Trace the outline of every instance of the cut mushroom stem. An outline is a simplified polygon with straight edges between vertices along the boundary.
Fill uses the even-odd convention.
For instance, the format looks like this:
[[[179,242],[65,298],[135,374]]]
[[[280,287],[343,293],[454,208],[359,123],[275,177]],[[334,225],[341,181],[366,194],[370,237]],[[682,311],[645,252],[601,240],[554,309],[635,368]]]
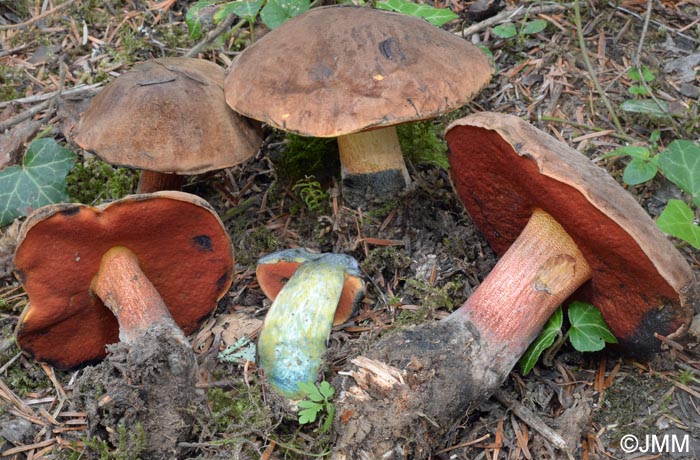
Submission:
[[[396,127],[390,126],[350,134],[338,137],[338,142],[341,164],[341,172],[345,197],[351,202],[356,198],[361,198],[364,203],[368,192],[375,194],[394,194],[405,190],[411,183],[401,150]]]
[[[172,173],[164,173],[147,170],[142,170],[140,174],[137,189],[137,193],[143,194],[146,193],[151,193],[163,190],[180,190],[184,181],[184,176]]]
[[[137,256],[129,248],[118,246],[110,249],[103,255],[99,270],[93,279],[91,289],[115,315],[119,324],[119,339],[126,343],[133,343],[150,328],[157,324],[164,325],[181,334],[160,294],[140,268]]]
[[[342,323],[353,313],[355,305],[364,292],[364,283],[359,276],[357,262],[352,257],[340,254],[315,254],[291,250],[263,258],[259,263],[258,278],[265,293],[273,293],[274,300],[267,314],[257,343],[258,364],[272,388],[284,397],[291,399],[300,399],[303,395],[298,387],[298,383],[314,383],[323,364],[323,357],[327,348],[327,341],[334,323]],[[285,285],[279,291],[273,278],[278,278],[289,270],[295,270]]]
[[[468,321],[478,329],[483,343],[488,343],[502,360],[508,372],[540,332],[542,327],[562,302],[591,277],[592,271],[576,244],[561,225],[552,216],[540,209],[536,209],[522,232],[482,283],[463,305],[451,315],[450,319]]]

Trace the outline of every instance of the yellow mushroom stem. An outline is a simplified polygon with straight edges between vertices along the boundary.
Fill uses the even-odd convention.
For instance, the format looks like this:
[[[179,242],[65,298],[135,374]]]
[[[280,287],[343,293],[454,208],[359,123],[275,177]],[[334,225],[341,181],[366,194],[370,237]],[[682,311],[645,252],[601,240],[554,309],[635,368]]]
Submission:
[[[339,148],[341,167],[341,172],[343,179],[349,176],[377,174],[386,171],[397,171],[405,181],[402,189],[410,184],[410,178],[403,157],[395,125],[341,136],[337,140]]]
[[[504,352],[502,357],[511,356],[516,361],[540,332],[547,320],[567,298],[592,276],[592,270],[574,241],[557,221],[545,211],[536,208],[523,231],[482,283],[461,308],[454,312],[451,319],[468,320],[475,326],[486,343]]]
[[[91,289],[115,315],[119,324],[119,337],[122,342],[131,343],[141,336],[151,327],[158,324],[179,330],[172,317],[162,297],[141,269],[136,255],[126,247],[117,246],[108,250],[103,256],[99,270],[92,280]]]

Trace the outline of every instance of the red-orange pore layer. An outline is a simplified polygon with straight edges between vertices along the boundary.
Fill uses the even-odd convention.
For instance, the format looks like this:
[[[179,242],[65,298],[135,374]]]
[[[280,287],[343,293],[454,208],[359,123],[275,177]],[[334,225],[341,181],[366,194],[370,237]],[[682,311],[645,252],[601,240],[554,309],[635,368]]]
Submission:
[[[231,285],[233,257],[228,236],[215,212],[200,198],[182,192],[161,192],[151,195],[134,195],[108,205],[102,209],[76,204],[63,204],[41,208],[29,217],[23,228],[15,258],[16,273],[29,296],[30,304],[21,316],[17,330],[17,340],[20,347],[39,361],[46,362],[60,369],[69,369],[102,359],[106,355],[105,344],[118,342],[118,327],[116,318],[90,289],[92,279],[98,271],[103,254],[113,246],[125,246],[137,255],[141,269],[161,295],[176,322],[186,334],[192,333],[212,310]]]
[[[602,169],[597,167],[581,154],[516,117],[490,113],[480,113],[459,120],[449,127],[446,137],[449,146],[452,181],[469,214],[498,254],[502,255],[515,240],[528,221],[534,209],[540,207],[555,218],[576,242],[593,271],[592,278],[571,297],[590,302],[601,310],[605,319],[621,343],[633,352],[643,354],[658,349],[659,343],[654,334],[672,335],[683,331],[688,325],[692,303],[697,301],[695,280],[687,263],[633,198]]]

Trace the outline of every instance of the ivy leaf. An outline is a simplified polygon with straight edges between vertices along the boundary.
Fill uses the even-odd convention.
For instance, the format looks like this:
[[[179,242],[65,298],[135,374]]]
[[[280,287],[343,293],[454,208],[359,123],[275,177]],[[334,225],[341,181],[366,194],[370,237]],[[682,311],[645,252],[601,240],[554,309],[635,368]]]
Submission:
[[[267,0],[267,1],[260,14],[261,20],[268,28],[273,29],[277,27],[286,21],[306,11],[310,8],[310,0]]]
[[[0,226],[8,224],[18,217],[26,215],[28,209],[35,209],[45,205],[69,200],[66,191],[66,176],[73,167],[76,161],[76,155],[70,150],[60,146],[54,139],[45,138],[32,141],[24,157],[22,165],[11,166],[0,171]]]
[[[684,202],[680,200],[670,199],[666,207],[656,221],[658,227],[664,232],[681,239],[687,242],[697,249],[700,249],[700,227],[695,220],[694,214],[691,208]]]
[[[231,14],[233,14],[249,22],[254,21],[260,10],[265,0],[258,0],[254,1],[235,1],[225,4],[214,16],[215,23],[223,20]]]
[[[189,31],[190,38],[195,39],[195,40],[201,37],[203,33],[203,18],[211,18],[203,10],[215,4],[217,0],[200,0],[191,5],[186,14],[185,19],[186,24]]]
[[[415,3],[405,0],[386,0],[375,4],[378,9],[393,11],[424,19],[434,25],[439,27],[450,21],[460,17],[448,8],[436,8],[428,5]]]
[[[658,105],[654,100],[645,99],[643,100],[625,100],[620,106],[621,109],[628,112],[645,114],[651,117],[662,118],[666,118],[670,117],[668,105],[663,101],[660,100]]]
[[[497,36],[501,38],[506,39],[511,38],[517,35],[517,29],[513,23],[506,23],[494,27],[492,31]]]
[[[687,140],[673,140],[665,150],[660,153],[659,164],[665,176],[677,185],[684,191],[689,194],[696,206],[700,208],[700,146],[695,142]]]
[[[524,25],[521,33],[525,35],[531,35],[536,34],[544,30],[547,25],[547,21],[540,19],[529,21]]]
[[[520,359],[519,363],[521,367],[521,374],[526,375],[530,372],[537,362],[542,353],[547,349],[552,346],[557,336],[560,335],[563,322],[563,315],[561,306],[550,318],[546,324],[538,337],[529,347]]]
[[[612,343],[617,343],[617,340],[608,327],[604,320],[600,311],[589,303],[574,301],[569,305],[568,314],[569,321],[571,325],[569,331],[569,339],[576,350],[583,352],[590,352],[602,350],[605,346],[605,342]]]
[[[613,150],[604,155],[601,156],[600,159],[605,159],[613,157],[622,156],[628,156],[639,159],[644,160],[648,159],[651,155],[650,151],[647,147],[641,146],[624,146]]]
[[[658,161],[657,157],[652,157],[647,159],[633,158],[626,167],[623,173],[623,180],[626,184],[633,185],[637,185],[651,180],[658,173]]]

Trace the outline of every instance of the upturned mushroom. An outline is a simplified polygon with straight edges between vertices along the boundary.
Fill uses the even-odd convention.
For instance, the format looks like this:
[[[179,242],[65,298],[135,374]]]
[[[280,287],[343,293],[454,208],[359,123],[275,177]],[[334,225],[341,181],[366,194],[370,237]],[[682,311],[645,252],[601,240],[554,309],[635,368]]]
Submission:
[[[485,55],[475,46],[465,40],[415,17],[366,7],[329,6],[315,8],[286,22],[254,43],[236,58],[230,67],[225,82],[226,101],[237,112],[283,130],[306,136],[338,138],[345,200],[352,204],[366,203],[368,197],[381,198],[405,190],[410,180],[401,151],[395,124],[432,118],[463,106],[490,80],[491,66]]]
[[[342,254],[319,254],[300,249],[289,249],[270,254],[260,259],[256,271],[257,278],[262,290],[273,302],[265,318],[257,345],[258,363],[271,387],[282,396],[291,399],[301,399],[302,393],[298,387],[298,383],[315,383],[323,363],[323,358],[332,326],[344,323],[353,315],[359,302],[364,295],[365,285],[355,258]]]
[[[190,335],[209,314],[231,285],[233,258],[229,237],[215,211],[201,198],[181,192],[171,191],[144,195],[133,195],[99,208],[78,204],[56,204],[38,209],[28,217],[21,230],[14,258],[15,273],[27,292],[30,302],[20,317],[16,331],[17,345],[35,360],[47,363],[59,369],[71,369],[104,359],[106,345],[122,341],[133,342],[156,324]]]
[[[199,174],[236,165],[255,155],[262,141],[261,132],[257,123],[239,115],[226,105],[223,93],[224,70],[213,62],[192,58],[177,57],[150,60],[138,64],[112,81],[95,97],[75,128],[75,142],[82,148],[93,153],[108,163],[142,170],[137,193],[148,193],[160,190],[180,190],[185,175]]]
[[[374,346],[370,356],[358,358],[343,383],[336,424],[340,436],[334,458],[403,458],[402,452],[412,452],[414,458],[426,458],[435,444],[456,420],[500,385],[555,309],[568,297],[592,302],[600,310],[625,350],[645,357],[660,348],[655,333],[675,338],[689,325],[691,307],[698,302],[697,281],[685,260],[634,199],[609,176],[578,152],[513,116],[482,112],[453,122],[447,131],[453,185],[471,217],[500,257],[498,264],[461,308],[444,320],[393,333]]]

